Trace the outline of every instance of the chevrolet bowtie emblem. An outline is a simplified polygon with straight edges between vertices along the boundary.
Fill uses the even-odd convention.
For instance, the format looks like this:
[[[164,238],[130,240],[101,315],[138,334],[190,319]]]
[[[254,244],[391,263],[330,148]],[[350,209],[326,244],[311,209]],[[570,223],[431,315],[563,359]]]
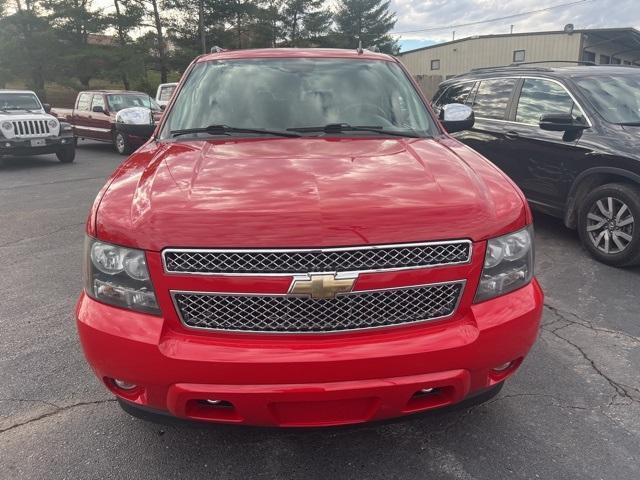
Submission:
[[[307,296],[316,299],[331,299],[335,298],[337,294],[350,292],[354,286],[357,276],[338,278],[333,274],[312,274],[299,277],[294,277],[292,284],[289,290],[289,294],[296,295]]]

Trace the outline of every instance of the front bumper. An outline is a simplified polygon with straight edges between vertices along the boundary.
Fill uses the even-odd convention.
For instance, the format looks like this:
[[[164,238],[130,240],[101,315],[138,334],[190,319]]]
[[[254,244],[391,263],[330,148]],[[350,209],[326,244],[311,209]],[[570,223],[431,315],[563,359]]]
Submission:
[[[74,139],[72,134],[53,137],[49,137],[34,139],[39,141],[44,140],[44,145],[33,146],[30,139],[7,139],[0,137],[0,155],[30,155],[49,154],[59,152],[61,148],[74,146]]]
[[[270,426],[322,426],[348,424],[389,418],[453,404],[501,382],[516,370],[536,339],[542,310],[543,295],[535,279],[527,286],[501,297],[471,306],[455,318],[429,324],[323,336],[273,336],[188,332],[172,328],[163,318],[127,311],[102,304],[82,294],[77,306],[77,326],[86,357],[97,375],[111,391],[127,402],[187,419]],[[111,379],[125,380],[139,386],[129,392],[119,389]],[[496,372],[492,368],[513,361],[507,370]],[[215,405],[207,404],[204,400],[221,400],[227,403]],[[432,394],[418,394],[422,389],[432,389]]]

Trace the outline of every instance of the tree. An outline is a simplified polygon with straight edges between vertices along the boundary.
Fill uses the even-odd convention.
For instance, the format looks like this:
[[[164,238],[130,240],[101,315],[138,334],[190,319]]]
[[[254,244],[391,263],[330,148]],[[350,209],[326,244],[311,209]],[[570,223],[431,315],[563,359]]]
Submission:
[[[141,8],[144,13],[144,17],[147,19],[147,23],[141,23],[141,26],[149,27],[153,29],[155,37],[155,52],[157,60],[157,67],[160,73],[161,83],[166,83],[168,78],[168,63],[167,46],[165,32],[165,22],[161,14],[161,8],[159,0],[132,0]]]
[[[130,79],[133,72],[138,71],[141,64],[140,54],[134,46],[130,33],[135,28],[141,23],[144,12],[140,6],[130,0],[113,0],[114,10],[107,18],[108,24],[114,28],[117,34],[118,50],[116,54],[116,64],[119,75],[125,89],[130,89]]]
[[[45,81],[59,76],[59,55],[62,48],[47,19],[38,15],[39,9],[38,5],[33,0],[18,4],[18,10],[13,14],[0,19],[0,85],[10,80],[24,80],[28,88],[35,91],[44,102],[46,98]]]
[[[364,47],[375,45],[382,51],[386,53],[395,54],[399,52],[399,46],[396,40],[388,34],[394,28],[396,21],[396,14],[389,11],[390,0],[341,0],[335,16],[336,30],[336,43],[343,48],[355,48],[361,40]]]
[[[332,18],[331,12],[324,9],[322,0],[285,0],[282,14],[284,27],[288,33],[287,43],[291,46],[295,47],[308,45],[312,39],[316,38],[329,31]]]

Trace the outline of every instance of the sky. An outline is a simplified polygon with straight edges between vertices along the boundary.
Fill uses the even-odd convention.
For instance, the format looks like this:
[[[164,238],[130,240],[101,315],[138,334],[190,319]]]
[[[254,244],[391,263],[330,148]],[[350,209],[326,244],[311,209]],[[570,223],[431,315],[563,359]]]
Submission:
[[[402,51],[451,40],[455,30],[455,39],[477,35],[509,33],[512,25],[514,33],[535,31],[560,30],[568,23],[573,23],[576,29],[591,28],[626,27],[640,28],[640,0],[462,0],[391,0],[391,10],[397,13],[397,21],[394,32],[406,32],[434,27],[439,29],[425,32],[404,33],[397,35]],[[550,10],[498,21],[462,27],[453,28],[449,26],[489,20],[560,5],[569,3],[574,4]]]
[[[462,38],[476,35],[509,33],[512,25],[514,32],[561,30],[568,23],[573,23],[576,29],[618,27],[634,27],[640,29],[640,0],[391,0],[389,9],[397,14],[397,22],[393,33],[397,32],[402,51],[451,40],[455,30],[455,38]],[[550,7],[558,7],[550,10],[487,23],[452,28],[451,26],[478,22],[544,9]],[[109,9],[113,7],[113,0],[94,0],[93,5]],[[326,0],[325,5],[334,8],[337,0]],[[428,32],[401,33],[428,28]]]

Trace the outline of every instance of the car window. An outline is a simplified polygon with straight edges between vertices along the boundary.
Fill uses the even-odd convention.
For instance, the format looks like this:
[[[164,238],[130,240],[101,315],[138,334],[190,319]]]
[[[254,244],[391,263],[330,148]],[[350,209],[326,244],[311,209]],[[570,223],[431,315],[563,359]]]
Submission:
[[[516,117],[516,122],[534,125],[538,125],[541,116],[545,114],[561,114],[572,115],[575,121],[585,123],[584,116],[564,87],[552,81],[541,79],[525,79],[523,85],[517,106]]]
[[[476,117],[494,119],[505,119],[508,105],[511,96],[516,82],[516,79],[495,79],[491,80],[485,80],[481,81],[474,98],[473,107]]]
[[[356,126],[375,126],[398,131],[412,130],[425,135],[432,135],[436,128],[424,104],[407,76],[396,63],[377,60],[359,60],[324,58],[289,58],[281,59],[218,60],[198,63],[191,72],[169,112],[163,133],[164,138],[170,137],[170,131],[224,124],[235,127],[277,129],[315,127],[338,123],[346,123]]]
[[[42,108],[38,99],[35,94],[26,92],[24,93],[0,92],[0,110],[37,110]]]
[[[640,124],[640,74],[635,73],[620,75],[598,75],[581,78],[574,80],[581,91],[588,99],[598,112],[608,122],[620,124]]]
[[[91,100],[92,95],[89,93],[81,93],[78,98],[77,107],[76,105],[76,110],[86,111],[90,110],[90,106]]]
[[[142,94],[109,94],[107,97],[107,101],[109,105],[109,110],[112,112],[117,112],[125,108],[138,107],[145,107],[154,110],[159,110],[158,104],[150,96]]]
[[[468,82],[452,85],[448,88],[446,90],[435,103],[434,106],[439,107],[453,103],[459,103],[464,104],[466,101],[472,89],[475,84],[474,82]]]
[[[162,87],[161,87],[158,98],[159,101],[168,101],[170,100],[172,95],[176,88],[176,85],[167,85]]]
[[[103,110],[105,109],[105,105],[104,98],[102,94],[94,94],[91,106],[92,111],[94,107],[99,106],[103,108]]]

